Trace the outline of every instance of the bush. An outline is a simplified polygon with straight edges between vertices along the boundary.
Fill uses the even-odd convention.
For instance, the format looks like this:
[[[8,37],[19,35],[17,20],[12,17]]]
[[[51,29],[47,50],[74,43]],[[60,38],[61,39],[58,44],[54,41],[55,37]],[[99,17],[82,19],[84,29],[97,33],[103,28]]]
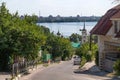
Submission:
[[[118,59],[115,63],[113,67],[117,75],[120,75],[120,59]]]
[[[83,65],[84,67],[84,65],[87,61],[85,57],[83,56],[82,56],[80,65],[80,69]]]
[[[87,61],[87,62],[92,61],[92,55],[91,51],[88,51],[86,55],[85,56],[85,57]]]

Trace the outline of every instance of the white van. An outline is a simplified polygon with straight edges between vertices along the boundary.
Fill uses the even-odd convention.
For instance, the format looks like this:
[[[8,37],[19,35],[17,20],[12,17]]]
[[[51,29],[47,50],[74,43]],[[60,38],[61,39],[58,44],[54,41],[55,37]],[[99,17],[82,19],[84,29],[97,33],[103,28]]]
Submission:
[[[73,58],[73,64],[76,65],[80,65],[80,62],[81,60],[79,56],[75,55]]]

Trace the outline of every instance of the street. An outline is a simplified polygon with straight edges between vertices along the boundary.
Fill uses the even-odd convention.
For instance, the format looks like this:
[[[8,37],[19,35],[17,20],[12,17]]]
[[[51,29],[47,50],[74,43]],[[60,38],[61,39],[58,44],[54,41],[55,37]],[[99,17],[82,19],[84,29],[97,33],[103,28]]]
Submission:
[[[23,80],[112,80],[106,77],[99,76],[87,74],[80,73],[78,74],[79,73],[74,73],[74,70],[78,68],[78,66],[74,66],[72,62],[73,61],[66,61],[59,64],[57,64],[50,66],[46,67],[48,68],[44,68],[44,69],[39,71],[38,69],[37,72],[36,72],[32,74],[31,72],[32,75],[28,77],[25,79]]]

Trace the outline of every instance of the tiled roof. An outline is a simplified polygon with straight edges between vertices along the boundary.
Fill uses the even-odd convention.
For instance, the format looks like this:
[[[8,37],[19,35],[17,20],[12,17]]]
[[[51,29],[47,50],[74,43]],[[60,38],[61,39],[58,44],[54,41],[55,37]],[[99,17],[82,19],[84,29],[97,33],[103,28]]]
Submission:
[[[116,6],[111,9],[120,9],[120,4]]]
[[[112,16],[113,16],[119,12],[120,10],[120,5],[119,5],[115,7],[107,11],[107,12],[99,21],[95,26],[90,32],[92,34],[102,35],[106,35],[107,31],[108,32],[112,25],[112,21],[110,20]]]
[[[114,15],[110,18],[112,19],[120,19],[120,11],[118,12]]]

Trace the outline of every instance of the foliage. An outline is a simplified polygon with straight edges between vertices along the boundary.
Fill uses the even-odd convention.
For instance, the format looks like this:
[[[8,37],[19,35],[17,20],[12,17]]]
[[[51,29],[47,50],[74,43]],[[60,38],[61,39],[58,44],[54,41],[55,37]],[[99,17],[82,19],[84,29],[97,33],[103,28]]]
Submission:
[[[40,45],[44,45],[45,43],[46,37],[42,31],[43,30],[42,27],[36,25],[35,22],[37,20],[28,16],[25,16],[27,17],[21,19],[21,16],[20,18],[17,12],[14,14],[9,13],[9,10],[6,9],[5,4],[6,3],[2,3],[2,5],[0,7],[0,46],[1,44],[0,49],[0,68],[3,70],[7,70],[8,68],[8,64],[12,64],[12,62],[18,62],[20,57],[24,57],[27,60],[34,59],[38,56],[38,52],[40,47]]]
[[[85,57],[83,56],[82,55],[80,66],[80,68],[84,66],[84,65],[87,61]]]
[[[85,43],[83,44],[82,44],[80,48],[76,49],[76,50],[75,54],[81,57],[85,57],[83,59],[85,58],[85,62],[91,61],[94,60],[96,51],[97,51],[97,44],[92,43],[92,50],[90,51],[89,47],[89,43]]]
[[[98,36],[94,35],[92,37],[92,42],[97,43],[98,43]]]
[[[115,63],[113,67],[117,75],[120,75],[120,59],[118,59]]]
[[[32,16],[27,15],[21,16],[30,24],[36,24],[38,20],[38,17],[37,16],[33,14]]]
[[[43,26],[36,25],[36,22],[38,19],[36,15],[28,16],[30,15],[19,16],[17,11],[15,14],[13,14],[9,13],[9,9],[8,11],[6,7],[4,2],[0,7],[0,46],[0,70],[6,70],[8,69],[10,64],[20,61],[22,61],[23,58],[28,61],[29,60],[36,60],[39,54],[38,53],[40,49],[40,47],[45,50],[49,53],[53,55],[52,56],[54,60],[59,57],[64,60],[71,57],[73,53],[72,52],[71,41],[70,43],[69,39],[57,36],[52,33],[49,32],[51,31],[47,28]]]
[[[50,32],[49,28],[45,27],[46,26],[41,26],[43,34],[44,33],[47,37],[50,33]]]
[[[75,42],[81,41],[81,37],[82,38],[79,34],[75,33],[77,34],[74,33],[72,34],[71,34],[70,38],[69,36],[70,41]]]
[[[70,39],[68,39],[54,35],[55,34],[52,34],[48,35],[46,42],[46,45],[45,45],[47,49],[49,52],[50,53],[51,53],[54,60],[57,58],[59,58],[59,57],[63,59],[64,61],[66,57],[67,58],[70,58],[72,55],[72,49],[71,44],[69,40]]]

